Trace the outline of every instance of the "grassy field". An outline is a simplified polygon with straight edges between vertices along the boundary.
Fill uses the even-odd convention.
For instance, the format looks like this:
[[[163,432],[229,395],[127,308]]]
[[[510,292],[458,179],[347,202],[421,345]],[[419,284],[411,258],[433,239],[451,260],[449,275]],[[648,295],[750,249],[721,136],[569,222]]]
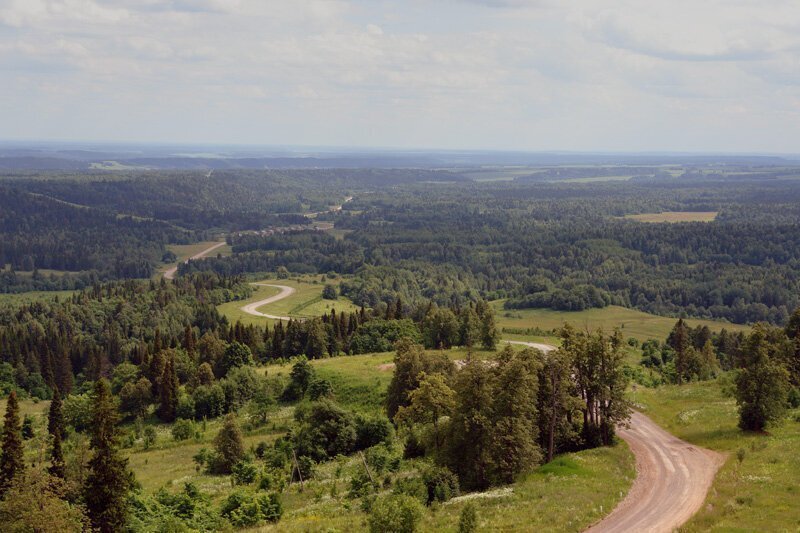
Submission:
[[[176,263],[166,264],[159,266],[154,277],[158,278],[168,269],[188,260],[191,257],[216,244],[220,240],[206,241],[185,245],[180,245],[172,244],[165,246],[168,250],[173,252],[177,256],[178,260]],[[216,257],[217,253],[223,256],[228,256],[232,253],[230,245],[227,244],[214,250],[210,255]]]
[[[723,380],[637,391],[633,399],[642,411],[671,433],[692,443],[728,454],[727,461],[718,473],[703,509],[681,531],[800,531],[800,466],[797,455],[800,450],[800,410],[796,410],[782,423],[765,434],[743,433],[737,428],[738,414],[735,401],[723,392]],[[739,462],[737,454],[742,454],[743,460]]]
[[[360,309],[348,299],[340,296],[337,300],[326,300],[322,298],[322,291],[325,283],[336,285],[342,280],[337,278],[321,282],[319,277],[304,277],[299,278],[279,280],[273,279],[266,279],[258,282],[268,283],[292,287],[296,290],[292,295],[282,300],[260,307],[258,311],[278,316],[287,316],[301,318],[307,318],[329,313],[333,308],[338,312],[351,312]],[[270,297],[278,293],[280,289],[256,285],[252,296],[246,300],[231,302],[219,306],[218,310],[232,322],[239,320],[245,324],[273,324],[273,320],[251,315],[241,310],[243,306],[249,303]]]
[[[77,291],[66,290],[64,291],[32,291],[16,294],[0,294],[0,304],[6,303],[13,304],[31,303],[37,301],[46,301],[55,299],[56,297],[63,301]]]
[[[460,512],[467,501],[475,501],[481,526],[498,530],[579,531],[608,513],[626,493],[635,475],[634,459],[623,442],[612,448],[605,448],[564,455],[524,477],[514,484],[484,493],[467,495],[427,510],[420,526],[421,531],[456,531]],[[285,515],[278,524],[257,529],[261,531],[367,531],[366,515],[360,508],[359,501],[347,498],[349,478],[362,468],[359,457],[353,456],[319,464],[312,482],[307,481],[302,491],[297,484],[291,485],[282,493]],[[221,423],[215,419],[206,424],[198,441],[173,442],[167,426],[159,424],[156,445],[148,451],[138,449],[129,453],[130,464],[146,491],[153,492],[164,486],[178,490],[184,482],[191,481],[218,503],[232,490],[228,476],[212,476],[197,471],[191,457],[203,447],[208,448]],[[317,376],[332,380],[339,404],[361,412],[380,410],[393,371],[385,366],[393,359],[393,353],[386,353],[325,359],[312,361]],[[276,408],[267,426],[246,434],[245,443],[250,446],[262,441],[271,442],[286,431],[293,414],[291,405]],[[267,366],[265,370],[271,376],[288,375],[291,364]],[[409,475],[421,465],[415,461],[408,461],[399,475]],[[464,358],[465,350],[451,350],[446,353],[453,359]]]
[[[627,215],[623,218],[650,223],[667,223],[690,222],[710,222],[716,219],[718,212],[676,212],[666,211],[659,213],[651,213]]]
[[[503,309],[503,299],[491,302],[496,312],[498,326],[502,328],[539,328],[545,331],[559,328],[568,322],[578,328],[593,330],[600,327],[609,332],[615,327],[620,327],[625,337],[633,337],[641,341],[651,338],[663,340],[667,337],[677,319],[653,315],[636,310],[615,306],[575,312],[558,311],[547,309],[535,309],[507,310]],[[691,326],[706,325],[714,332],[724,328],[732,331],[749,330],[748,326],[727,323],[718,321],[695,319],[685,321]],[[523,338],[516,335],[506,335],[502,338]]]

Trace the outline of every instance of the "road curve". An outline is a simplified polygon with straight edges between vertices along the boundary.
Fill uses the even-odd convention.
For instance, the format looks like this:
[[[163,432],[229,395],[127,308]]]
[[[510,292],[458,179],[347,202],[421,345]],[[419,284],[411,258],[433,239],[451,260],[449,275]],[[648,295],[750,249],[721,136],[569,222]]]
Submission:
[[[189,259],[199,259],[204,257],[208,254],[220,247],[225,245],[227,242],[218,242],[206,249],[190,257]],[[170,280],[174,279],[177,272],[178,267],[177,265],[170,268],[164,272],[164,278]],[[188,260],[184,261],[188,263]]]
[[[521,341],[504,340],[500,342],[509,344],[520,345],[537,349],[545,353],[549,352],[556,349],[556,347],[551,345],[540,343]]]
[[[701,508],[716,473],[725,458],[719,453],[692,445],[668,433],[643,414],[633,411],[629,428],[620,427],[617,434],[627,442],[636,459],[637,476],[626,498],[605,518],[587,530],[587,533],[613,533],[632,532],[669,533],[682,525]]]
[[[279,288],[280,292],[276,295],[246,305],[240,308],[244,312],[254,316],[262,317],[277,320],[283,320],[288,321],[291,317],[271,315],[256,310],[260,307],[281,300],[293,294],[297,290],[291,287],[283,285],[263,283],[252,283],[252,285]]]

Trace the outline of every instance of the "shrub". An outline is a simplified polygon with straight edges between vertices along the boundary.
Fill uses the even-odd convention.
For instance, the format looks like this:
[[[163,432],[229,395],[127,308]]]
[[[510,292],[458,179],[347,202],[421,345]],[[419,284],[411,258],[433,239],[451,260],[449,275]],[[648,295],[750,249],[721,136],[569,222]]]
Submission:
[[[427,504],[428,496],[427,488],[421,477],[414,476],[396,479],[393,489],[393,493],[398,494],[404,494],[415,498],[423,504]]]
[[[223,388],[218,384],[207,386],[200,386],[195,389],[192,396],[195,406],[195,418],[199,419],[204,418],[214,418],[222,415],[225,411],[225,394]]]
[[[312,401],[317,401],[321,399],[334,397],[334,390],[330,381],[323,379],[314,379],[308,387],[309,396]]]
[[[194,425],[191,420],[179,419],[173,424],[171,431],[173,438],[177,441],[181,441],[186,440],[192,437],[194,433]]]
[[[279,520],[283,513],[282,505],[277,494],[273,493],[268,494],[246,495],[239,492],[234,492],[222,504],[221,515],[229,520],[235,527],[248,527],[257,525],[264,522],[275,522]]]
[[[176,409],[176,417],[179,419],[184,419],[189,420],[194,418],[196,409],[194,401],[192,397],[184,394],[179,397],[178,403]]]
[[[338,297],[338,293],[336,287],[330,284],[326,284],[323,289],[322,294],[322,299],[332,300],[336,300]]]
[[[232,471],[232,477],[235,485],[244,485],[253,483],[258,475],[258,471],[255,465],[248,461],[240,461],[233,466]]]
[[[393,431],[393,427],[388,418],[381,416],[367,417],[359,415],[356,420],[356,449],[366,449],[384,443],[390,443]]]
[[[368,521],[370,532],[375,533],[410,533],[416,531],[419,522],[423,515],[423,507],[417,500],[410,496],[401,494],[397,495],[390,495],[377,498],[372,505]]]
[[[425,455],[426,451],[425,446],[420,436],[416,431],[412,431],[406,438],[403,457],[407,459],[422,457]]]
[[[295,445],[298,455],[308,456],[317,461],[324,460],[339,454],[346,455],[353,451],[356,440],[356,427],[352,414],[329,401],[322,401],[312,405],[308,413],[302,416],[301,424],[294,436]]]
[[[365,455],[365,459],[372,470],[374,474],[381,475],[386,471],[395,472],[400,468],[400,457],[392,452],[386,445],[379,445],[367,449]]]
[[[426,486],[428,495],[427,504],[429,505],[435,501],[440,502],[445,502],[459,494],[459,481],[455,474],[445,467],[431,467],[423,473],[423,480]]]
[[[476,508],[473,502],[468,502],[462,510],[459,522],[459,533],[473,533],[477,531],[477,515]]]

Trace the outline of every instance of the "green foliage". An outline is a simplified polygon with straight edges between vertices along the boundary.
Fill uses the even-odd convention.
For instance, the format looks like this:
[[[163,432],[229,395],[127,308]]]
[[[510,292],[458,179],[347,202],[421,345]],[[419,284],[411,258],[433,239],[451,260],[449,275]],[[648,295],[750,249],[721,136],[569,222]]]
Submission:
[[[251,351],[249,347],[241,343],[234,341],[227,346],[218,364],[218,370],[217,375],[224,376],[233,368],[252,364],[253,360]]]
[[[193,437],[194,433],[194,425],[191,420],[181,419],[177,419],[172,426],[171,432],[174,440],[179,441],[187,440]]]
[[[2,435],[2,444],[0,458],[0,498],[12,487],[16,477],[23,475],[25,470],[24,453],[24,447],[19,414],[19,407],[16,392],[12,391],[8,397]]]
[[[247,485],[253,483],[256,479],[258,475],[258,469],[251,461],[243,460],[234,465],[231,472],[234,483],[238,485]]]
[[[314,370],[308,360],[305,356],[300,356],[295,360],[290,373],[290,382],[284,393],[284,398],[290,400],[295,400],[303,398],[314,377]]]
[[[387,418],[381,415],[373,416],[358,415],[356,418],[356,449],[366,449],[381,444],[390,444],[394,433],[392,424]]]
[[[769,340],[767,331],[757,325],[743,346],[744,356],[743,365],[736,378],[736,387],[735,396],[740,409],[740,428],[753,431],[762,431],[770,424],[780,419],[786,411],[789,387],[789,375],[786,369],[769,354],[776,349]]]
[[[394,419],[400,407],[410,405],[409,393],[418,387],[420,382],[419,375],[424,372],[429,374],[442,373],[449,376],[454,372],[453,364],[444,354],[427,354],[421,346],[410,339],[404,338],[396,343],[396,353],[394,358],[395,370],[387,391],[386,401],[387,413],[390,419]]]
[[[223,421],[223,426],[214,440],[215,454],[209,465],[211,473],[224,474],[231,473],[233,466],[242,460],[245,455],[245,451],[243,443],[243,437],[235,416],[232,414],[228,414]]]
[[[147,378],[141,377],[135,383],[131,382],[126,382],[119,391],[120,407],[121,412],[134,417],[146,417],[148,409],[152,402],[152,384]]]
[[[74,430],[80,432],[84,431],[89,427],[91,420],[92,397],[88,394],[81,394],[75,395],[73,394],[66,397],[63,403],[63,409],[64,419],[67,425],[71,426]]]
[[[118,421],[118,415],[112,399],[109,384],[104,378],[95,383],[92,400],[92,411],[90,427],[90,447],[93,453],[88,465],[89,471],[84,488],[84,498],[89,518],[93,527],[103,532],[112,532],[121,530],[126,522],[128,512],[127,498],[131,483],[131,475],[127,468],[127,460],[119,456],[116,425]]]
[[[323,379],[314,379],[310,384],[308,389],[309,397],[312,401],[317,401],[323,399],[333,399],[335,395],[333,386],[329,380]]]
[[[422,336],[416,324],[410,319],[393,320],[373,319],[358,326],[350,342],[350,349],[353,354],[386,352],[392,350],[396,342],[406,337],[417,343],[422,343]]]
[[[225,392],[220,384],[216,383],[210,386],[206,385],[199,386],[192,392],[192,399],[195,406],[195,417],[199,419],[206,418],[214,418],[220,416],[225,413],[226,405],[226,401]]]
[[[460,515],[459,520],[458,533],[475,533],[478,528],[478,522],[476,506],[473,502],[468,502],[463,508]]]
[[[330,284],[325,284],[323,288],[322,295],[322,299],[332,300],[336,300],[338,297],[338,292],[335,286]]]
[[[80,506],[66,500],[65,483],[61,480],[51,476],[41,468],[33,468],[18,477],[5,493],[4,497],[0,503],[0,523],[3,527],[3,531],[12,532],[79,532],[87,530],[88,526],[87,520]]]
[[[224,502],[221,509],[221,515],[226,518],[236,527],[252,527],[267,522],[277,522],[283,514],[283,508],[279,497],[276,493],[250,495],[240,492],[233,492]]]
[[[418,530],[419,522],[423,515],[424,510],[419,501],[412,497],[402,494],[380,496],[372,505],[368,520],[370,532],[375,533],[412,533]]]
[[[293,439],[298,456],[307,456],[317,461],[323,460],[340,455],[346,455],[354,451],[357,437],[355,420],[352,414],[328,400],[313,403],[307,413],[303,414],[299,420],[299,426],[293,434]]]
[[[459,495],[460,490],[458,477],[451,471],[444,467],[429,467],[423,473],[422,478],[427,491],[427,499],[426,504],[429,505],[435,502],[444,502]]]

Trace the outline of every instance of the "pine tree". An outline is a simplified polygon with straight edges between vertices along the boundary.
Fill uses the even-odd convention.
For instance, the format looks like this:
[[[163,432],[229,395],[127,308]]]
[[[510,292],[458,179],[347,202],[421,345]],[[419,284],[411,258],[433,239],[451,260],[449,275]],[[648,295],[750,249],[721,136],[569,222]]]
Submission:
[[[52,436],[58,435],[63,438],[65,424],[63,414],[63,404],[59,388],[55,388],[48,413],[48,433]]]
[[[0,456],[0,499],[11,486],[15,478],[23,473],[25,468],[24,453],[18,404],[16,392],[13,391],[9,394],[3,429],[2,446],[2,456]]]
[[[57,478],[65,479],[66,473],[66,466],[63,454],[61,433],[56,432],[52,438],[50,458],[51,464],[48,470],[49,474]]]
[[[108,382],[104,378],[95,382],[92,412],[90,447],[93,453],[88,465],[89,471],[84,488],[84,494],[87,511],[93,527],[103,533],[117,532],[122,530],[127,516],[127,495],[130,488],[131,478],[127,468],[127,460],[119,456],[116,424],[119,416],[114,406]]]
[[[165,422],[172,422],[175,420],[178,401],[179,383],[175,369],[174,362],[174,355],[167,359],[161,379],[160,388],[160,402],[158,412],[158,417]]]
[[[689,330],[683,319],[679,319],[675,325],[668,338],[667,343],[672,347],[675,352],[675,367],[678,385],[682,384],[688,373],[689,359],[691,354],[689,353],[690,343]]]

